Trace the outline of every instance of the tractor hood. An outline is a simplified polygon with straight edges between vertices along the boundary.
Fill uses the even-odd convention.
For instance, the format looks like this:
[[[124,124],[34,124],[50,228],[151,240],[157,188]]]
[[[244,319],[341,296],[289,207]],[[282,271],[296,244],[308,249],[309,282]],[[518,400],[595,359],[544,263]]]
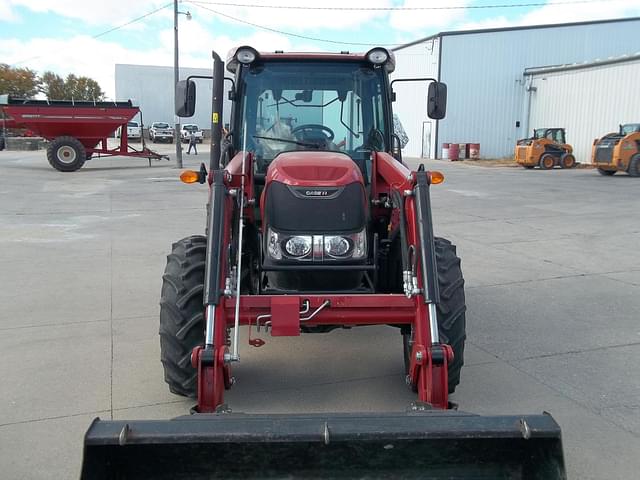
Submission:
[[[367,215],[367,204],[363,179],[360,169],[350,157],[343,153],[322,151],[295,151],[280,153],[270,164],[267,171],[261,203],[263,218],[268,226],[280,232],[322,233],[333,232],[359,232],[364,228]]]
[[[363,178],[360,170],[353,160],[347,155],[339,152],[313,151],[294,151],[280,153],[271,163],[267,171],[266,180],[267,185],[274,181],[290,186],[340,187],[355,183],[363,184]]]

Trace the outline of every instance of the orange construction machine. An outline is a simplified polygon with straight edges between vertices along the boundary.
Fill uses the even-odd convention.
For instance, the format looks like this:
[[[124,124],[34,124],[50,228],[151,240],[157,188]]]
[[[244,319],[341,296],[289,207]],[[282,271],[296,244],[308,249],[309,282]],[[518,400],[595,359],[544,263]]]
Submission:
[[[614,174],[619,171],[625,171],[630,175],[635,177],[640,176],[640,123],[634,123],[620,125],[618,132],[609,133],[598,139],[594,140],[592,151],[592,162],[600,174],[609,176]]]
[[[565,128],[541,128],[535,129],[533,137],[520,140],[518,140],[515,151],[515,159],[517,163],[528,169],[532,169],[536,166],[546,170],[551,169],[556,165],[562,168],[573,168],[576,164],[572,146],[566,143]]]

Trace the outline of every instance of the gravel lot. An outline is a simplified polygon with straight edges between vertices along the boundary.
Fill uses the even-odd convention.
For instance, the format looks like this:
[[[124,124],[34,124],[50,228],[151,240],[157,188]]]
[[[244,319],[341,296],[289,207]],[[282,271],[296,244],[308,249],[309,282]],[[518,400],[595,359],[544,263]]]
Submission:
[[[426,166],[444,171],[447,181],[433,190],[435,232],[457,243],[466,279],[468,341],[461,385],[453,397],[463,410],[484,414],[551,412],[562,426],[569,477],[576,479],[636,479],[640,464],[640,181],[625,175],[604,178],[591,169],[546,171],[483,167],[431,161]],[[204,230],[206,187],[181,185],[171,163],[122,158],[95,159],[75,173],[63,174],[50,168],[43,152],[4,152],[0,152],[0,375],[5,386],[0,390],[0,465],[3,479],[76,478],[79,472],[83,434],[93,418],[169,418],[187,413],[193,402],[170,394],[163,383],[157,336],[160,286],[165,257],[173,240]],[[243,362],[234,369],[238,382],[226,397],[233,410],[249,412],[403,411],[414,396],[404,385],[401,338],[395,328],[375,327],[272,340],[259,350],[243,344]],[[199,156],[184,156],[188,166],[209,158],[204,145]],[[156,148],[171,153],[172,144]]]

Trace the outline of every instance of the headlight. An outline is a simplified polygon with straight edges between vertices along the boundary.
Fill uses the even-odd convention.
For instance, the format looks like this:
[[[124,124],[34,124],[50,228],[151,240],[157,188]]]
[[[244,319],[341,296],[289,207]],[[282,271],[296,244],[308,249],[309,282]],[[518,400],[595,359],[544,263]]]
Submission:
[[[347,238],[340,236],[325,236],[324,239],[324,250],[327,255],[334,257],[341,257],[345,255],[349,252],[351,244]]]
[[[380,65],[385,63],[388,60],[389,56],[388,52],[382,48],[375,48],[371,50],[366,54],[367,59],[372,63],[376,65]]]
[[[285,244],[285,249],[288,254],[294,257],[303,257],[307,255],[311,252],[311,248],[312,238],[309,236],[295,236],[287,240]]]
[[[257,52],[252,48],[247,47],[243,47],[238,49],[235,56],[239,63],[244,64],[249,64],[255,61],[257,56]]]
[[[271,259],[278,260],[318,261],[357,260],[365,258],[367,254],[366,230],[354,234],[332,235],[289,235],[276,232],[269,228],[267,234],[266,248],[267,254]]]

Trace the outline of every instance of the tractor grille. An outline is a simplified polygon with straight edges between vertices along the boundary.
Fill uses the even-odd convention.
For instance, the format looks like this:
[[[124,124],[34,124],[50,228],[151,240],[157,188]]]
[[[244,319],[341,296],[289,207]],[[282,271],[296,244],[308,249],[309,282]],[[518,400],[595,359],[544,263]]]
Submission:
[[[353,232],[362,230],[366,224],[365,195],[363,185],[357,182],[341,187],[305,187],[289,186],[274,180],[268,187],[265,201],[267,218],[270,225],[275,229],[282,232]]]

